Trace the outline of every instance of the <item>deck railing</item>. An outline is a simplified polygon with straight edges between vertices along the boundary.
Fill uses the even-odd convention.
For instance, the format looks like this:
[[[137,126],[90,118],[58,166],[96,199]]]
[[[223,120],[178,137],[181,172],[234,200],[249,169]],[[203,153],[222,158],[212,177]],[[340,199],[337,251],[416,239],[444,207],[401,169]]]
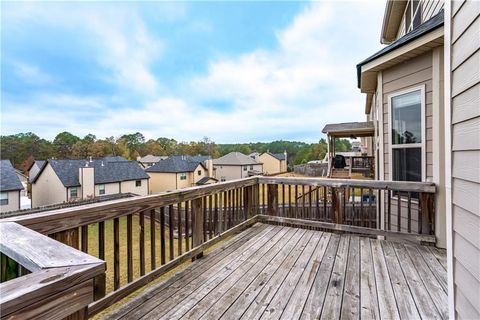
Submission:
[[[88,316],[94,315],[172,269],[201,256],[205,250],[227,237],[246,228],[259,221],[311,228],[319,228],[374,236],[401,237],[423,241],[435,241],[432,235],[434,223],[433,207],[434,185],[427,183],[390,182],[361,180],[341,180],[309,178],[252,177],[245,179],[189,188],[167,193],[97,203],[1,220],[0,225],[17,225],[31,234],[58,243],[45,235],[82,251],[85,256],[106,262],[107,272],[96,274],[92,279],[94,301],[88,305]],[[32,272],[31,266],[24,265],[13,249],[5,250],[3,239],[13,235],[9,229],[4,229],[0,251]],[[15,291],[11,283],[29,275],[0,284],[0,290],[8,286]],[[392,211],[396,200],[401,211]],[[1,306],[3,311],[5,302],[2,295]],[[393,214],[398,213],[398,220]],[[49,258],[56,260],[55,256]]]

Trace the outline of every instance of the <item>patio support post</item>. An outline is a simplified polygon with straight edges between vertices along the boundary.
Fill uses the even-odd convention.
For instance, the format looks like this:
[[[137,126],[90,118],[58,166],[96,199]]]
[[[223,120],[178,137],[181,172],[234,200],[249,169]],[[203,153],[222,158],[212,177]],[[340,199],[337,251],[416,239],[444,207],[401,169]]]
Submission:
[[[192,228],[193,248],[197,247],[204,242],[204,234],[203,223],[204,225],[203,216],[203,205],[202,198],[197,198],[192,201]],[[193,261],[203,256],[203,251],[196,256],[192,258],[192,262]]]

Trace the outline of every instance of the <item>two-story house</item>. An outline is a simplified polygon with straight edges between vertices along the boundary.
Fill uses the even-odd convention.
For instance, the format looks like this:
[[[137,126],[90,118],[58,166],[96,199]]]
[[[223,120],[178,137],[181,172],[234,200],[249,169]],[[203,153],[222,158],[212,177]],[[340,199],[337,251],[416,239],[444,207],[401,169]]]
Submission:
[[[378,180],[421,181],[434,182],[438,188],[435,201],[436,215],[435,234],[437,238],[437,246],[447,248],[448,258],[450,316],[468,319],[480,319],[480,78],[480,2],[472,0],[462,1],[389,1],[386,6],[381,34],[381,42],[388,46],[357,64],[358,86],[366,95],[365,112],[368,120],[374,123],[374,142]],[[406,216],[404,195],[394,194],[381,202],[381,213],[385,212],[385,206],[391,205],[399,209],[401,220]]]
[[[221,157],[213,160],[213,166],[215,170],[215,178],[221,181],[225,181],[239,179],[248,177],[254,175],[263,174],[263,166],[262,162],[244,154],[239,152],[231,152]]]
[[[193,186],[196,185],[214,183],[217,181],[213,176],[213,170],[211,157],[207,156],[172,156],[159,161],[145,170],[148,174],[150,178],[150,193],[156,193],[175,190]]]
[[[115,194],[124,193],[130,193],[138,195],[147,195],[149,190],[148,185],[148,176],[136,161],[126,161],[125,159],[117,157],[107,157],[102,159],[72,160],[62,160],[50,159],[44,162],[40,170],[31,181],[32,191],[31,189],[32,208],[60,203],[69,202]]]

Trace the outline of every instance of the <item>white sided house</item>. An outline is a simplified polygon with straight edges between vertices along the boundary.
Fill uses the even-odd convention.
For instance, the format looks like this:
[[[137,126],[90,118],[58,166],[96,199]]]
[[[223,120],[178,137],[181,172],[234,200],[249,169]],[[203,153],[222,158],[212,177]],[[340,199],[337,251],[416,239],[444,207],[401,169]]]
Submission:
[[[224,156],[213,160],[213,166],[215,174],[215,178],[221,181],[225,181],[245,178],[251,176],[256,175],[263,174],[263,164],[251,157],[239,152],[232,152]]]
[[[5,212],[16,211],[20,209],[21,192],[25,189],[16,171],[9,160],[1,160],[0,163],[0,212]]]
[[[112,158],[107,158],[91,160],[56,160],[50,159],[45,162],[40,170],[31,181],[32,189],[31,193],[32,203],[32,208],[68,202],[71,202],[109,195],[125,193],[130,193],[138,195],[147,195],[148,191],[149,177],[140,167],[135,161],[126,161],[125,159],[116,157]]]

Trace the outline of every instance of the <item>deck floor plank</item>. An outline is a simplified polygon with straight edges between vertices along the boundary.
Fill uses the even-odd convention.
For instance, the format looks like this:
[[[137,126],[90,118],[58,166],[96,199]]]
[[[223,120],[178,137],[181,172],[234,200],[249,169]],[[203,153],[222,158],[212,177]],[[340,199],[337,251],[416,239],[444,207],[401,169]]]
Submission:
[[[166,280],[149,288],[105,317],[109,319],[202,319],[206,320],[227,319],[361,319],[385,319],[414,318],[443,319],[448,318],[446,287],[446,271],[442,264],[445,257],[445,251],[411,244],[364,238],[358,236],[262,224],[256,224],[231,239]]]

